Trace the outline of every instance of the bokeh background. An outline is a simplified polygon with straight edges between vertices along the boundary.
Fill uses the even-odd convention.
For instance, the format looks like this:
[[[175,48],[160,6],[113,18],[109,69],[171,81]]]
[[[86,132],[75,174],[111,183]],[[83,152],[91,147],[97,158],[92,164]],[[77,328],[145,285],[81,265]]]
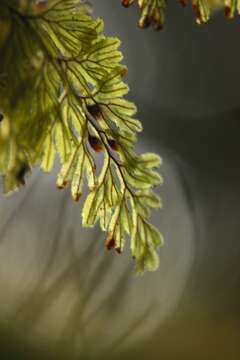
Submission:
[[[107,34],[121,38],[125,62],[129,68],[128,82],[131,88],[129,98],[136,101],[145,130],[139,139],[139,149],[159,152],[164,160],[161,170],[165,184],[158,190],[163,202],[163,209],[153,215],[153,222],[161,229],[166,242],[160,251],[161,265],[157,272],[138,277],[134,273],[134,265],[128,251],[121,255],[104,251],[104,238],[98,230],[82,230],[80,215],[81,205],[72,202],[68,193],[56,191],[55,186],[56,165],[55,174],[45,176],[36,170],[28,181],[28,186],[10,197],[0,197],[0,359],[129,359],[240,360],[240,354],[240,161],[240,95],[239,91],[240,69],[240,20],[226,21],[220,12],[207,25],[197,26],[190,8],[182,9],[176,2],[170,2],[165,26],[163,32],[155,33],[150,29],[143,31],[136,27],[138,12],[136,8],[122,9],[119,1],[93,0],[94,15],[104,17]]]

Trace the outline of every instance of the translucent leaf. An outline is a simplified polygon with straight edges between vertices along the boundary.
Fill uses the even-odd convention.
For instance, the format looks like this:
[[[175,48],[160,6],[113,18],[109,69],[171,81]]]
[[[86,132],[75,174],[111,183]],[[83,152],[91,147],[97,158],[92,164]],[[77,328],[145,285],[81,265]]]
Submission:
[[[0,3],[0,34],[2,18],[11,27],[11,31],[7,32],[8,41],[0,39],[1,54],[0,69],[0,110],[4,115],[3,124],[0,124],[0,169],[5,179],[5,191],[11,191],[25,183],[25,176],[31,166],[40,164],[43,170],[48,171],[52,169],[56,155],[60,156],[61,168],[57,180],[57,185],[61,190],[69,184],[73,199],[78,201],[85,189],[87,193],[82,212],[82,225],[92,227],[99,221],[101,229],[107,233],[107,249],[114,248],[119,252],[123,251],[128,240],[138,269],[155,269],[158,263],[156,250],[161,242],[161,238],[157,230],[145,221],[150,215],[150,209],[161,207],[160,199],[150,189],[163,181],[155,168],[160,165],[160,158],[151,153],[136,155],[134,149],[138,134],[142,129],[141,123],[135,119],[136,106],[124,98],[129,90],[123,79],[127,72],[127,68],[121,64],[122,55],[119,50],[120,40],[103,36],[103,20],[92,18],[81,0],[71,0],[48,2],[40,7],[35,3],[28,7],[16,0],[9,8],[7,0]],[[165,2],[157,0],[153,3],[155,9]],[[152,14],[152,19],[156,22],[156,14]],[[149,16],[144,9],[142,16]],[[148,3],[142,2],[143,7]]]
[[[207,22],[215,11],[224,7],[226,17],[232,19],[236,13],[240,14],[240,0],[178,0],[184,7],[189,3],[191,4],[196,17],[196,21],[199,25]],[[127,7],[136,2],[140,9],[139,27],[146,28],[152,25],[155,30],[160,30],[164,24],[165,16],[167,5],[167,0],[122,0],[122,5]]]
[[[44,149],[44,152],[41,165],[42,169],[48,172],[51,171],[54,164],[55,158],[55,153],[56,155],[54,143],[52,137],[50,133],[46,138],[46,139],[43,145]]]

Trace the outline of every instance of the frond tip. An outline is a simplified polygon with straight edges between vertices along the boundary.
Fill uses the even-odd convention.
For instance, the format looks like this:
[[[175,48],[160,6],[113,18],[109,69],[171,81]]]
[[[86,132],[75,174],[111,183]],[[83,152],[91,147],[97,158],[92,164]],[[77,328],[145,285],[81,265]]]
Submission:
[[[135,105],[124,98],[128,91],[128,87],[123,81],[127,68],[121,64],[122,54],[118,49],[120,44],[118,39],[105,37],[103,33],[103,22],[99,19],[94,20],[85,8],[84,3],[78,0],[57,0],[59,1],[29,2],[29,6],[19,7],[20,2],[15,1],[10,8],[7,1],[1,2],[0,7],[8,14],[11,30],[1,49],[0,76],[4,81],[2,87],[0,82],[0,110],[2,115],[0,129],[0,169],[5,178],[11,180],[6,190],[13,190],[24,183],[24,175],[33,165],[40,165],[44,171],[51,171],[57,154],[59,155],[62,165],[57,181],[58,188],[63,189],[70,184],[72,197],[75,201],[79,200],[86,184],[88,185],[88,194],[82,210],[82,226],[93,227],[99,220],[102,230],[107,233],[106,249],[115,248],[118,253],[122,253],[126,241],[130,241],[130,248],[138,271],[155,270],[158,266],[157,247],[162,244],[162,237],[156,228],[148,222],[150,210],[161,206],[160,200],[151,188],[161,183],[162,179],[156,170],[160,164],[160,159],[157,155],[150,153],[138,155],[134,152],[134,145],[137,138],[136,134],[142,130],[141,123],[134,118],[136,111]],[[105,158],[102,166],[97,165],[100,152]]]
[[[167,6],[167,0],[137,0],[141,13],[138,24],[142,28],[146,28],[152,25],[153,26],[155,30],[161,30],[164,23],[166,6]],[[122,5],[125,7],[129,7],[136,0],[122,0]]]
[[[219,9],[224,8],[224,12],[226,17],[230,19],[234,17],[236,13],[240,15],[240,0],[179,0],[179,3],[184,7],[189,3],[191,4],[197,23],[200,24],[206,23],[214,12]],[[140,10],[139,26],[142,28],[146,28],[152,25],[155,30],[161,30],[164,24],[165,16],[167,5],[167,0],[122,0],[122,5],[127,8],[135,2],[137,3]]]

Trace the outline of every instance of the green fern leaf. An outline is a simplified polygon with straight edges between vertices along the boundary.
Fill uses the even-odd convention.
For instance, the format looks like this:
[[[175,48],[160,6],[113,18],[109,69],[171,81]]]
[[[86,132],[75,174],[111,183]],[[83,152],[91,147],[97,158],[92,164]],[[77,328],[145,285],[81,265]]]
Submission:
[[[152,192],[152,187],[160,184],[162,180],[156,169],[160,164],[160,158],[153,153],[138,155],[133,151],[137,133],[143,129],[141,123],[134,118],[136,106],[123,97],[129,92],[128,86],[122,80],[128,69],[121,64],[122,55],[119,49],[119,39],[105,37],[103,33],[103,22],[99,19],[94,20],[90,15],[84,3],[78,0],[60,0],[44,2],[4,0],[0,5],[0,14],[2,9],[4,16],[0,15],[0,30],[3,23],[8,25],[11,30],[6,32],[5,39],[1,41],[0,79],[4,79],[0,86],[0,109],[5,116],[0,128],[0,169],[5,178],[5,190],[11,191],[24,182],[24,178],[31,166],[40,165],[44,171],[51,171],[57,154],[61,162],[61,169],[57,179],[57,185],[61,190],[70,184],[73,199],[78,201],[87,184],[88,192],[82,211],[82,221],[84,226],[93,227],[99,220],[101,228],[107,233],[106,249],[114,247],[119,253],[123,251],[125,243],[129,240],[132,255],[136,260],[137,271],[154,270],[158,267],[157,247],[162,244],[162,236],[148,221],[152,209],[161,207],[160,199]],[[105,158],[102,166],[98,160],[101,152]]]
[[[199,24],[206,23],[210,18],[212,13],[218,9],[224,7],[225,11],[226,18],[233,18],[236,12],[240,14],[240,0],[190,0],[192,1],[184,0],[178,0],[184,7],[190,2],[196,17],[196,22]],[[142,29],[148,27],[152,25],[155,30],[161,30],[164,23],[167,4],[167,0],[136,0],[139,6],[141,13],[139,20],[139,25]],[[135,0],[122,0],[122,6],[128,7],[133,4]]]

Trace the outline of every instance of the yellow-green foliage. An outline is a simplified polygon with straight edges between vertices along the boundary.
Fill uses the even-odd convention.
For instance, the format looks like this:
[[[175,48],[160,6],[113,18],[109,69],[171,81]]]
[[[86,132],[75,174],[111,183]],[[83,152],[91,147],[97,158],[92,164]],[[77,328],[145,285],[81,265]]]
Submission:
[[[33,166],[41,166],[44,171],[51,171],[57,154],[60,156],[62,166],[57,181],[58,188],[64,188],[70,183],[73,200],[79,200],[82,192],[84,183],[88,183],[88,194],[84,204],[82,213],[83,225],[91,227],[99,220],[102,229],[107,232],[106,247],[122,252],[126,240],[130,242],[131,252],[136,261],[137,271],[152,270],[158,268],[158,256],[155,249],[163,242],[159,231],[147,221],[151,208],[160,208],[160,199],[152,192],[152,187],[161,183],[161,178],[155,170],[161,162],[157,155],[150,153],[138,155],[133,150],[137,132],[142,130],[140,122],[134,118],[136,111],[135,105],[124,98],[128,91],[128,86],[121,80],[126,73],[126,67],[121,64],[122,55],[119,51],[119,39],[103,36],[103,20],[90,17],[88,6],[78,0],[35,1],[19,0],[0,0],[0,109],[0,170],[3,175],[5,192],[13,191],[24,182],[25,173]],[[103,165],[98,169],[96,163],[99,151],[105,155]]]
[[[206,23],[210,18],[212,12],[219,8],[224,8],[226,17],[229,18],[234,18],[235,12],[240,13],[240,0],[178,0],[184,7],[189,3],[191,3],[194,12],[196,16],[196,22],[199,24]],[[137,3],[140,9],[141,14],[139,20],[139,26],[143,28],[153,25],[155,30],[160,30],[164,23],[166,10],[168,1],[166,0],[122,0],[123,6],[127,7],[131,5],[135,2]]]

